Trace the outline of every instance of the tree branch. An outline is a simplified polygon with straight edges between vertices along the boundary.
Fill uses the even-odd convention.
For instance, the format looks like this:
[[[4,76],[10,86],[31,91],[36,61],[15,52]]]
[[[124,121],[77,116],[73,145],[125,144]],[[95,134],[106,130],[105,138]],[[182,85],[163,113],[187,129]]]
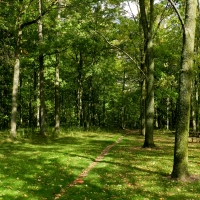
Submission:
[[[101,33],[97,32],[95,33],[97,33],[111,46],[120,51],[124,53],[136,66],[139,70],[144,76],[145,77],[146,77],[145,72],[144,74],[143,70],[140,69],[140,66],[139,68],[137,63],[127,52],[120,48],[110,43]]]
[[[132,17],[136,23],[136,20],[135,15],[134,15],[130,5],[130,3],[131,2],[127,1],[129,9],[131,13]]]
[[[171,4],[173,8],[178,16],[180,22],[183,30],[185,34],[185,27],[183,19],[179,11],[176,7],[174,2],[172,1],[174,0],[168,0]]]
[[[32,24],[37,23],[37,22],[40,18],[41,16],[39,16],[35,19],[27,22],[24,22],[24,23],[20,25],[20,28],[21,30],[25,27]],[[43,16],[51,9],[51,7],[55,5],[58,1],[59,0],[56,0],[52,2],[46,10],[42,12],[42,17]]]
[[[158,32],[158,30],[160,27],[162,22],[165,18],[164,13],[165,15],[166,9],[167,8],[164,8],[160,17],[160,19],[159,23],[158,23],[156,28],[155,29],[153,37],[154,39],[157,34]],[[168,7],[168,4],[167,5]]]

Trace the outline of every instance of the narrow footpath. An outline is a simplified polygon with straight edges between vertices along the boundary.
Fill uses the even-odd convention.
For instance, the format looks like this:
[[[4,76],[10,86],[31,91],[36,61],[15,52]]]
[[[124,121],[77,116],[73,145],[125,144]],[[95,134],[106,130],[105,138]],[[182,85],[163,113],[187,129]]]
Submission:
[[[83,179],[83,178],[87,176],[90,170],[96,166],[107,154],[110,150],[110,149],[118,144],[122,141],[124,137],[132,133],[137,132],[139,131],[137,130],[125,130],[126,132],[126,134],[120,137],[117,141],[112,144],[107,146],[101,153],[87,168],[83,170],[77,178],[70,184],[61,189],[59,193],[55,195],[54,199],[58,199],[66,192],[68,188],[72,187],[78,184],[82,184],[84,182]]]

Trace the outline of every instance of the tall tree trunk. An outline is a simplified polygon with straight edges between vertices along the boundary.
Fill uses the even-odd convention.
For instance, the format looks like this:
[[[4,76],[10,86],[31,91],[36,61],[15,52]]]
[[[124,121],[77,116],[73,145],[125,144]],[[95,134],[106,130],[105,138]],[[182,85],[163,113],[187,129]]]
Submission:
[[[19,104],[18,109],[19,117],[20,127],[24,126],[23,125],[23,106],[22,93],[22,89],[21,91],[22,87],[22,78],[20,75],[19,80],[19,93],[18,91],[19,95],[18,100]]]
[[[39,11],[40,19],[38,21],[38,25],[39,41],[40,45],[39,54],[39,74],[40,88],[39,86],[40,94],[40,134],[44,136],[46,131],[45,113],[45,103],[44,86],[44,57],[42,48],[43,40],[43,30],[42,13],[42,0],[38,0]]]
[[[183,30],[183,44],[181,64],[180,78],[179,87],[179,94],[177,114],[178,119],[177,121],[177,125],[175,137],[174,157],[174,161],[173,170],[171,176],[173,178],[184,179],[189,176],[188,165],[188,136],[190,117],[190,102],[192,89],[193,71],[193,60],[194,48],[195,34],[196,20],[196,16],[197,0],[186,0],[185,19],[184,25],[182,22]]]
[[[195,62],[195,67],[197,70],[196,76],[195,79],[195,104],[196,110],[195,108],[196,124],[196,131],[199,132],[199,115],[200,111],[199,106],[199,92],[200,86],[199,88],[200,80],[199,82],[200,74],[200,67],[198,62]],[[196,30],[196,34],[195,49],[195,53],[197,54],[199,53],[200,41],[200,37],[199,39],[200,35],[200,29],[197,25],[198,29]],[[197,20],[200,20],[200,16],[199,14]]]
[[[146,120],[146,110],[145,112],[146,105],[145,107],[146,101],[146,71],[145,58],[146,56],[144,50],[144,41],[142,45],[141,43],[140,51],[141,57],[141,62],[140,66],[141,70],[141,84],[140,82],[141,89],[140,106],[140,134],[144,136],[145,136],[146,128],[145,122]],[[142,25],[142,20],[140,20],[140,32],[142,33],[143,26]]]
[[[196,100],[196,90],[197,86],[196,77],[195,78],[192,89],[193,90],[191,96],[191,114],[192,126],[192,130],[195,134],[196,135],[197,128],[196,117],[196,105],[197,107]]]
[[[121,125],[122,129],[125,129],[125,106],[126,108],[125,103],[125,90],[126,78],[126,74],[125,65],[124,68],[123,76],[122,89],[122,100],[121,115]]]
[[[154,0],[150,0],[150,2],[149,7],[146,0],[141,0],[139,1],[140,7],[140,16],[144,34],[144,45],[145,61],[145,65],[147,70],[146,77],[146,91],[145,118],[146,116],[145,124],[146,128],[145,139],[143,147],[153,147],[155,146],[153,138],[154,122],[154,68],[153,47],[153,22],[154,4]],[[147,15],[148,11],[149,13],[149,17]]]
[[[99,124],[103,126],[104,128],[106,124],[106,96],[105,98],[106,93],[105,95],[106,91],[105,92],[106,88],[104,85],[103,91],[103,95],[102,108],[102,117],[101,122],[103,123]]]
[[[145,113],[146,114],[145,110],[146,106],[145,107],[146,102],[145,104],[146,100],[146,78],[143,78],[143,79],[141,83],[141,97],[140,104],[141,102],[140,109],[140,124],[141,122],[140,129],[140,134],[144,136],[145,136],[146,129],[145,125],[146,117]],[[143,71],[144,73],[144,70]]]
[[[56,61],[55,76],[55,132],[56,134],[59,133],[60,129],[60,125],[59,110],[59,53],[57,53],[56,56]]]
[[[38,89],[37,91],[38,85],[38,74],[36,70],[37,69],[34,69],[33,76],[34,77],[33,80],[34,81],[33,86],[34,90],[33,88],[34,92],[34,101],[35,103],[33,107],[34,112],[33,117],[33,126],[35,129],[38,125],[38,121],[37,119],[38,113],[38,102],[37,102],[39,94],[38,96]]]
[[[22,6],[20,4],[19,16],[16,22],[17,41],[16,44],[15,55],[15,59],[14,72],[13,79],[12,96],[12,103],[11,120],[11,129],[10,133],[12,138],[15,138],[17,133],[16,129],[17,125],[16,119],[17,117],[17,105],[18,87],[19,82],[20,66],[20,53],[21,47],[22,33],[22,29],[20,23],[22,10]],[[21,1],[20,3],[22,3]]]
[[[60,58],[60,54],[58,49],[57,48],[56,59],[55,76],[55,133],[58,134],[60,130],[60,125],[59,108],[59,72]],[[61,16],[61,12],[62,0],[58,0],[58,27],[59,25]],[[59,38],[59,33],[57,33],[57,37]]]
[[[170,101],[169,97],[167,97],[166,102],[166,107],[167,105],[166,112],[167,112],[166,115],[167,113],[166,125],[166,129],[169,130],[170,122],[169,117],[170,119],[169,113]]]
[[[11,120],[11,137],[14,138],[15,138],[17,133],[16,129],[17,123],[16,124],[17,108],[17,104],[18,86],[19,82],[20,64],[20,43],[22,32],[23,31],[19,30],[18,35],[18,40],[16,50],[15,60],[14,71],[13,81],[12,98],[12,103]]]
[[[77,96],[77,116],[78,126],[83,126],[83,100],[82,102],[83,94],[82,78],[83,62],[82,52],[80,52],[79,57],[80,55],[78,66],[78,81]]]
[[[29,109],[29,115],[28,122],[29,128],[31,128],[33,124],[33,119],[32,104],[32,93],[33,95],[32,85],[30,85],[29,88],[29,101],[28,105]]]
[[[199,72],[199,68],[198,71],[197,78],[198,76],[197,81],[197,86],[195,96],[196,94],[196,120],[197,132],[199,132],[200,131],[200,127],[199,124],[200,126],[199,122],[200,120],[199,119],[200,109],[200,105],[199,107],[200,103],[199,93],[200,85],[199,87],[200,82],[199,79],[200,77]]]

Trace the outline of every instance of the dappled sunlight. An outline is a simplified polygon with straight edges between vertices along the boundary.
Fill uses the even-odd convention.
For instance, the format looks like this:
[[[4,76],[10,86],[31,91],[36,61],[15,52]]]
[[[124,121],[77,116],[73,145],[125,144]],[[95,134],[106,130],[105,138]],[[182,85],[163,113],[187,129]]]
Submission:
[[[160,133],[156,130],[155,135],[155,140],[156,148],[151,149],[142,148],[144,138],[137,133],[131,133],[122,138],[122,133],[103,133],[99,134],[90,132],[67,134],[66,137],[58,138],[51,142],[46,144],[34,143],[5,143],[1,146],[0,153],[1,162],[0,165],[1,170],[0,175],[0,199],[11,199],[15,198],[24,199],[67,199],[73,200],[88,199],[131,199],[200,199],[199,189],[200,184],[197,180],[189,184],[176,181],[170,178],[173,162],[173,142],[174,138],[172,133]],[[199,152],[199,143],[193,143],[189,145],[189,169],[191,173],[198,175],[200,167],[200,163],[198,158]],[[106,153],[100,159],[97,159],[102,152]],[[107,147],[108,152],[103,152]],[[116,143],[120,138],[120,142]]]

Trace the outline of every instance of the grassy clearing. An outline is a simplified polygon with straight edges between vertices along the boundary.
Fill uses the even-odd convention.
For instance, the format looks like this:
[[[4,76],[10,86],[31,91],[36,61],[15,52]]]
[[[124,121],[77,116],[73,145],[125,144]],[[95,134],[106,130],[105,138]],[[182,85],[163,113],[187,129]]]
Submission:
[[[172,169],[173,159],[173,145],[174,135],[171,133],[156,131],[155,136],[156,149],[145,149],[141,148],[144,138],[136,133],[126,136],[119,144],[110,149],[109,153],[89,172],[87,177],[84,177],[83,182],[67,189],[59,198],[65,200],[82,200],[127,199],[135,200],[160,199],[178,199],[200,199],[199,191],[200,187],[200,182],[183,183],[168,179]],[[54,199],[55,195],[59,194],[60,190],[74,181],[84,169],[88,167],[102,151],[105,147],[115,142],[123,134],[117,132],[113,133],[96,131],[92,132],[70,131],[64,136],[48,143],[34,141],[34,143],[26,142],[5,142],[1,144],[0,151],[0,199],[5,200],[16,199],[47,200]],[[199,163],[199,143],[189,143],[189,169],[192,174],[198,174],[200,169]]]
[[[71,183],[80,173],[84,169],[86,168],[107,145],[111,144],[121,136],[121,134],[102,132],[92,132],[71,131],[68,134],[53,141],[33,140],[30,142],[22,140],[18,140],[14,142],[7,140],[1,141],[0,152],[0,160],[1,158],[0,167],[0,199],[6,200],[17,199],[29,199],[34,200],[39,199],[43,200],[47,199],[50,200],[60,191],[61,187]]]

